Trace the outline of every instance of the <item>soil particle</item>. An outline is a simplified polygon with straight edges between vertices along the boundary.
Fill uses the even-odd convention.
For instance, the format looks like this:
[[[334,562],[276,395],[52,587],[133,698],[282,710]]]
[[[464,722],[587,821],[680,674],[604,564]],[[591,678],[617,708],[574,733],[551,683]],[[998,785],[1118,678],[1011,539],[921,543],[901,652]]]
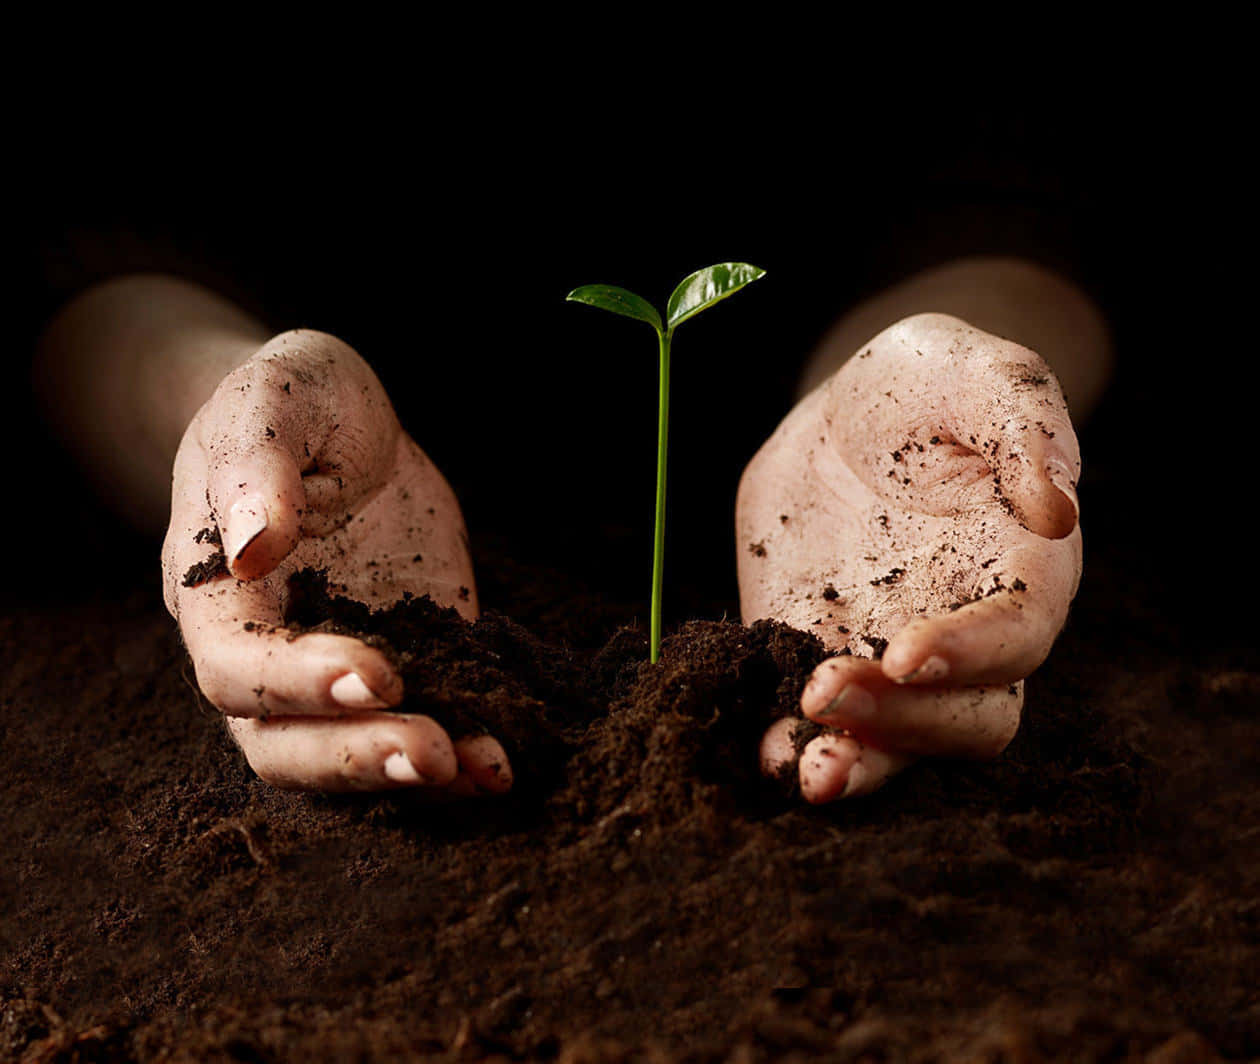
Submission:
[[[205,559],[189,567],[182,579],[182,587],[193,588],[202,585],[219,576],[229,573],[225,553],[220,549],[213,552]]]
[[[874,660],[880,660],[888,646],[889,640],[878,636],[863,635],[859,638],[872,650],[872,656]]]
[[[905,569],[901,567],[893,567],[888,573],[883,576],[870,581],[871,586],[890,585],[898,583],[905,573]]]
[[[201,529],[194,537],[194,543],[200,544],[207,543],[217,547],[222,548],[222,542],[221,535],[217,527],[212,526]]]

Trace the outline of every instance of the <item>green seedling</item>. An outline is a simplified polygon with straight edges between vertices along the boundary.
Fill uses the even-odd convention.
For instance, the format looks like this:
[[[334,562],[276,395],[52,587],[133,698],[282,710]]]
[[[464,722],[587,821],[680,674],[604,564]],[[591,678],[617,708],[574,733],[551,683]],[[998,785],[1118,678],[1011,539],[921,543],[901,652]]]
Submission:
[[[659,657],[662,609],[663,564],[671,340],[678,325],[763,276],[765,271],[746,263],[720,263],[692,273],[677,286],[668,300],[665,325],[654,307],[640,296],[622,288],[599,284],[582,286],[570,292],[566,298],[648,323],[656,331],[659,342],[660,373],[659,382],[657,478],[653,572],[650,627],[650,661],[656,663]]]

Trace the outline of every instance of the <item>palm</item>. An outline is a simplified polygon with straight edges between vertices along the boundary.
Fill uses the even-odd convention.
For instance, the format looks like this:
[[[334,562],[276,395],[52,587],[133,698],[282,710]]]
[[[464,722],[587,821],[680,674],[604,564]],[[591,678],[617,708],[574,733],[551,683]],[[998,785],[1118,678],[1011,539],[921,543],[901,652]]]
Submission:
[[[832,663],[803,702],[807,712],[843,679],[874,689],[902,679],[938,684],[931,697],[949,702],[939,685],[949,676],[951,689],[970,688],[969,699],[1003,701],[1001,714],[1010,722],[1010,689],[1042,660],[1062,623],[1079,577],[1080,542],[1071,483],[1079,458],[1061,393],[1043,362],[1030,352],[940,315],[922,315],[885,331],[793,411],[748,467],[741,488],[737,518],[741,598],[746,621],[770,616],[816,634],[831,648],[867,659],[884,657],[880,664]],[[940,735],[916,736],[908,726],[892,737],[870,727],[870,743],[896,737],[899,754],[941,752]]]
[[[337,524],[320,534],[304,536],[271,573],[259,581],[279,612],[283,610],[290,575],[305,568],[326,571],[331,585],[338,593],[375,607],[390,605],[408,594],[430,596],[438,605],[454,607],[468,619],[477,616],[476,593],[463,523],[454,494],[427,457],[406,434],[399,436],[395,459],[381,483],[374,486],[344,524]]]

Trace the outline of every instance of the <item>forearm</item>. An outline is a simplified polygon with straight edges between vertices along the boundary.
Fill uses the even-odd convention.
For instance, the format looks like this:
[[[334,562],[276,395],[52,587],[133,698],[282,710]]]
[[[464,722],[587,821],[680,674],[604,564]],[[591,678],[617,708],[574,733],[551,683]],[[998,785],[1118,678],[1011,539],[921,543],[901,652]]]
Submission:
[[[1073,418],[1079,423],[1085,420],[1099,399],[1110,374],[1113,358],[1110,334],[1100,310],[1081,289],[1064,278],[1030,261],[1006,257],[976,257],[956,260],[915,275],[860,304],[841,318],[822,341],[802,375],[800,394],[805,394],[830,376],[873,337],[892,324],[912,315],[928,312],[951,314],[986,332],[1013,341],[1038,353],[1054,370],[1067,397]]]
[[[172,460],[188,423],[228,372],[243,362],[269,338],[267,327],[224,299],[199,286],[161,275],[135,275],[114,280],[85,291],[59,312],[41,339],[35,367],[36,390],[47,418],[75,456],[135,526],[157,531],[166,523]]]

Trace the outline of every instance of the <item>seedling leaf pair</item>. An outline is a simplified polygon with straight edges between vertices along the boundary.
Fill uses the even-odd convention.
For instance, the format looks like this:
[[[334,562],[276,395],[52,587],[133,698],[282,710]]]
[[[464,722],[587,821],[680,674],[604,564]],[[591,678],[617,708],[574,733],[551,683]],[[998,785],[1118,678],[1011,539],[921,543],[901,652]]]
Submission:
[[[763,276],[765,271],[745,263],[720,263],[695,272],[680,282],[669,298],[667,306],[668,333],[672,333],[677,325]],[[637,294],[616,286],[594,284],[579,287],[568,295],[567,300],[583,303],[650,324],[659,334],[666,332],[660,316],[653,306]]]
[[[666,310],[666,327],[655,308],[636,293],[614,286],[598,284],[582,286],[569,293],[567,300],[583,303],[652,325],[658,336],[660,357],[660,385],[658,415],[658,447],[655,533],[650,632],[650,661],[658,661],[661,629],[666,470],[667,462],[670,348],[674,330],[678,325],[763,276],[765,271],[746,263],[720,263],[692,273],[677,286],[669,298]]]

